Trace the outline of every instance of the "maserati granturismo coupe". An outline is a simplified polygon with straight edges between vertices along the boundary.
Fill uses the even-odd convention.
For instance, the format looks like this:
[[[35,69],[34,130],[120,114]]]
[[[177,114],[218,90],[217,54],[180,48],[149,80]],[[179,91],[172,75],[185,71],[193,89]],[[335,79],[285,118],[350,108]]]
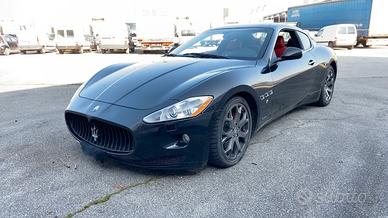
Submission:
[[[318,46],[305,32],[296,27],[274,24],[259,24],[255,25],[239,25],[216,28],[208,30],[164,55],[148,62],[114,64],[99,71],[77,90],[65,112],[66,123],[71,133],[80,143],[83,149],[90,153],[107,156],[134,166],[153,168],[200,169],[208,163],[220,167],[229,167],[235,165],[243,158],[253,134],[267,123],[301,105],[310,104],[325,106],[329,104],[332,98],[337,71],[337,59],[332,49]]]

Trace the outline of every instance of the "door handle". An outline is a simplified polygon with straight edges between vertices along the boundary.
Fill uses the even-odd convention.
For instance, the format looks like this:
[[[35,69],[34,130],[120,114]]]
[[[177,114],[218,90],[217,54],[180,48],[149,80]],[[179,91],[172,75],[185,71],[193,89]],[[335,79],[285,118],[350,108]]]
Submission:
[[[313,60],[309,60],[308,64],[312,66],[313,65],[315,64],[315,61]]]

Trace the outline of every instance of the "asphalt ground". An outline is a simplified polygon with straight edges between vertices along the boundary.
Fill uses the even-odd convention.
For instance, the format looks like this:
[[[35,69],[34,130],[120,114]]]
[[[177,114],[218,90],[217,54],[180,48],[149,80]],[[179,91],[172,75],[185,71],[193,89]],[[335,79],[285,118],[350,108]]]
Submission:
[[[104,55],[100,54],[66,55],[49,54],[41,55],[13,55],[0,58],[0,217],[49,217],[73,215],[80,217],[241,217],[339,217],[371,217],[388,216],[388,48],[338,50],[339,61],[338,74],[333,100],[329,106],[323,108],[308,106],[298,108],[266,126],[254,135],[246,154],[239,164],[227,169],[219,169],[209,166],[196,174],[180,172],[164,172],[138,169],[109,160],[101,162],[82,152],[80,146],[67,131],[63,115],[64,109],[78,86],[64,84],[81,82],[99,68],[111,63],[153,58],[153,55]]]

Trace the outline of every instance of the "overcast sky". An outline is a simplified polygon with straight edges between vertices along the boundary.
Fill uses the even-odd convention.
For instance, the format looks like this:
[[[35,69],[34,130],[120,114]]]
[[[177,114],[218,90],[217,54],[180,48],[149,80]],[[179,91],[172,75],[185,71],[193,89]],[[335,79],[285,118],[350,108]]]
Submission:
[[[173,16],[189,16],[194,22],[201,23],[208,23],[212,21],[216,23],[222,18],[223,8],[230,8],[230,15],[238,18],[244,23],[259,21],[263,15],[280,11],[286,10],[288,6],[302,4],[303,0],[204,0],[114,0],[0,0],[0,7],[2,10],[0,14],[0,20],[13,20],[24,23],[36,23],[49,25],[71,23],[86,23],[90,22],[92,17],[104,17],[105,19],[118,20],[128,22],[136,21],[137,17],[146,10],[153,10],[162,13],[167,13]]]

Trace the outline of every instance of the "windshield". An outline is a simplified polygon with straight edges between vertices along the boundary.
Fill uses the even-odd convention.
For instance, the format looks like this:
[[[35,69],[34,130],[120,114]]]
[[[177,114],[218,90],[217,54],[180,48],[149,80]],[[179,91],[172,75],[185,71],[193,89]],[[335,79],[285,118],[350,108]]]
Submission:
[[[272,33],[272,29],[262,28],[240,28],[232,29],[226,28],[228,29],[219,29],[206,31],[172,51],[169,55],[172,56],[192,56],[196,53],[195,57],[213,58],[214,57],[249,60],[256,60],[257,58],[261,58],[264,52]]]

